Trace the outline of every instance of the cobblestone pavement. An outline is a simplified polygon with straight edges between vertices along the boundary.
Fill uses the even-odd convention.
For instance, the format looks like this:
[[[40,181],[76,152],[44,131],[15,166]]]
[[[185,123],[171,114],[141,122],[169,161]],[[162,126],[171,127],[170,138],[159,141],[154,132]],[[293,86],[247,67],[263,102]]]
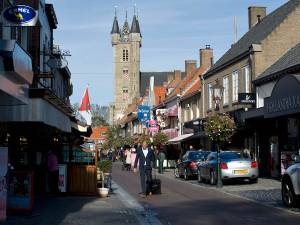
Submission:
[[[257,183],[253,184],[249,184],[247,181],[240,181],[228,182],[224,184],[222,189],[218,189],[214,186],[204,183],[199,184],[195,178],[185,182],[189,182],[195,185],[198,185],[206,188],[219,190],[225,193],[229,194],[250,200],[262,204],[269,206],[275,207],[281,209],[291,211],[295,213],[300,214],[300,208],[288,208],[283,205],[281,198],[281,182],[273,179],[259,178]],[[167,169],[163,175],[164,176],[175,179],[173,169]],[[178,180],[184,181],[182,178]]]

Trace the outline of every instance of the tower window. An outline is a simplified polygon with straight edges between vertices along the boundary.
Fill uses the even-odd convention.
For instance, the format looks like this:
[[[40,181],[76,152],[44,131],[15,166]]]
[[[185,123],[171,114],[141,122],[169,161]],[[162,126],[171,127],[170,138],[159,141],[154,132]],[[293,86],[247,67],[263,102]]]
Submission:
[[[122,92],[122,96],[123,100],[127,100],[128,98],[128,89],[123,89]]]
[[[128,49],[123,49],[123,61],[128,62],[129,58],[129,53]]]
[[[129,79],[129,75],[127,67],[126,69],[123,69],[123,76],[125,80],[128,80]]]

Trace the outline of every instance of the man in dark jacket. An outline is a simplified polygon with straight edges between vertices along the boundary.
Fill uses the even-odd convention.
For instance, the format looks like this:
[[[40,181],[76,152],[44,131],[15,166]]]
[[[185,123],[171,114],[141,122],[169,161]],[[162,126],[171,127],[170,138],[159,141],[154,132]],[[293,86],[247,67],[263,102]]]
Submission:
[[[144,141],[141,148],[138,148],[136,157],[134,165],[134,172],[136,172],[137,165],[139,162],[139,167],[141,186],[142,191],[140,194],[141,197],[146,197],[146,195],[147,191],[151,196],[151,191],[150,187],[152,179],[152,167],[154,163],[154,153],[152,149],[148,147],[147,143]]]

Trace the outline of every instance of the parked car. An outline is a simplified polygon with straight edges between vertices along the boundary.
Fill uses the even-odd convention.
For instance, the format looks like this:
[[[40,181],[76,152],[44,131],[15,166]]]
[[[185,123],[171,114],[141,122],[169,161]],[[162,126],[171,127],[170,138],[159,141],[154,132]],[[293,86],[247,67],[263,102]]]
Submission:
[[[284,204],[289,207],[295,207],[300,206],[300,156],[296,156],[295,159],[295,164],[289,167],[285,172],[282,178],[282,199]]]
[[[257,182],[258,176],[258,167],[257,162],[252,160],[249,158],[244,158],[243,154],[239,152],[231,151],[223,151],[220,153],[221,165],[220,163],[221,170],[222,180],[237,179],[249,179],[251,183]],[[217,152],[211,152],[208,156],[206,161],[199,163],[198,168],[198,182],[209,181],[212,185],[216,183],[217,173],[216,174],[217,166]]]
[[[204,151],[187,151],[183,156],[179,163],[176,166],[174,172],[175,177],[177,177],[178,178],[183,176],[185,180],[187,180],[192,176],[197,176],[198,172],[198,163],[206,159],[210,152]]]

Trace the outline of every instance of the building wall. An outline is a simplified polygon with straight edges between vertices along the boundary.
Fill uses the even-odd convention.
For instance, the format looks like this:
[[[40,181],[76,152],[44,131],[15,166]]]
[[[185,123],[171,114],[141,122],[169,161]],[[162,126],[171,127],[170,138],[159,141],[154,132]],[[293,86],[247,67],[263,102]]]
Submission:
[[[250,76],[251,78],[251,73],[250,58],[245,58],[232,65],[227,67],[221,71],[218,72],[208,78],[204,80],[204,85],[202,90],[204,90],[205,94],[205,98],[202,98],[201,102],[204,101],[204,108],[203,112],[201,109],[201,116],[204,117],[204,118],[213,113],[214,109],[214,104],[213,100],[213,106],[210,110],[209,105],[209,97],[208,84],[210,84],[214,85],[217,79],[218,79],[220,84],[223,86],[223,77],[228,76],[228,104],[224,105],[222,100],[220,106],[220,111],[221,113],[226,112],[228,112],[239,109],[245,107],[241,105],[240,104],[239,106],[237,101],[233,102],[232,97],[233,93],[232,86],[233,85],[232,80],[232,76],[233,72],[237,71],[238,73],[238,93],[246,92],[245,91],[245,76],[243,68],[246,66],[250,66]],[[249,89],[251,93],[252,91],[253,93],[252,85],[250,85]]]
[[[191,121],[200,117],[200,113],[202,106],[201,108],[201,103],[200,99],[201,95],[200,94],[196,94],[196,95],[190,97],[186,99],[181,102],[181,111],[182,109],[181,118],[181,122],[184,123],[190,121]]]
[[[122,42],[119,35],[113,33],[112,37],[113,49],[113,64],[114,82],[115,82],[114,86],[115,114],[115,119],[121,116],[123,111],[127,105],[132,103],[135,98],[139,97],[140,89],[140,75],[139,77],[140,69],[140,53],[141,39],[140,34],[130,34],[128,42]],[[123,60],[123,49],[127,49],[129,54],[129,59],[125,63]],[[123,89],[128,89],[128,97],[127,101],[124,101],[123,96]],[[123,69],[128,69],[128,73],[129,79],[125,79],[123,75]]]
[[[255,66],[253,69],[253,73],[254,79],[261,74],[284,54],[294,46],[300,42],[300,31],[299,27],[300,15],[300,7],[297,7],[266,39],[262,41],[261,46],[261,52],[255,52],[253,59]]]

